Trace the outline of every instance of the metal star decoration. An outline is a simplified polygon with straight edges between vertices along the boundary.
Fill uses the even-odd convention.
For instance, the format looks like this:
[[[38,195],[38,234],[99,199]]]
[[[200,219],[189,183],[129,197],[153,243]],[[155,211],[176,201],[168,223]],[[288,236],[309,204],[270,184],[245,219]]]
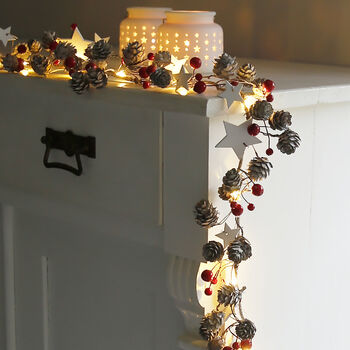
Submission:
[[[60,39],[60,41],[65,41],[74,45],[77,51],[77,56],[83,59],[86,59],[86,56],[84,54],[86,48],[93,42],[89,40],[85,40],[79,30],[78,27],[76,27],[73,32],[72,38],[68,39]]]
[[[232,241],[234,241],[240,231],[240,229],[239,228],[233,229],[231,229],[227,223],[225,223],[224,230],[223,232],[216,234],[217,237],[223,240],[223,243],[225,249]]]
[[[6,47],[9,41],[13,41],[17,40],[17,37],[12,34],[11,33],[11,26],[4,29],[0,28],[0,40],[3,44]]]
[[[104,38],[100,37],[96,32],[94,35],[94,41],[97,42],[103,39],[107,44],[108,41],[109,43],[110,37],[106,37]]]
[[[170,71],[174,74],[179,74],[182,68],[182,66],[184,66],[187,60],[186,58],[178,60],[175,56],[172,55],[171,58],[171,63],[164,68]]]
[[[256,137],[249,135],[247,131],[248,126],[252,124],[252,119],[250,119],[241,124],[237,126],[232,124],[225,121],[223,122],[225,127],[226,135],[215,147],[218,148],[232,148],[235,153],[240,160],[242,159],[245,150],[247,146],[257,144],[262,142]]]
[[[180,71],[178,74],[174,74],[174,76],[176,80],[176,90],[183,88],[187,90],[189,90],[188,82],[192,75],[193,74],[187,73],[187,72],[184,66],[182,66]]]
[[[242,89],[242,84],[239,84],[235,87],[232,85],[227,81],[225,81],[225,90],[217,96],[226,99],[227,103],[227,107],[230,108],[234,101],[243,102],[243,99],[240,93]]]

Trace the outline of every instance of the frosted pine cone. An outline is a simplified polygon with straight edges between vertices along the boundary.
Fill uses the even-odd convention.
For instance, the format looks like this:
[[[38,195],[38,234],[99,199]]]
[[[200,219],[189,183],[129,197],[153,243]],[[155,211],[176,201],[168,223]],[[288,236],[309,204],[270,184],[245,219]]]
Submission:
[[[241,177],[237,170],[234,168],[230,170],[226,172],[226,173],[222,180],[224,185],[231,188],[231,190],[238,189],[240,188],[241,184]]]
[[[215,310],[210,313],[206,315],[202,318],[201,325],[202,325],[209,330],[214,332],[220,329],[221,326],[223,325],[225,316],[224,312],[215,311]]]
[[[268,120],[272,114],[273,113],[273,109],[272,105],[268,102],[264,100],[260,101],[256,101],[250,108],[249,111],[249,116],[257,120]]]
[[[214,65],[213,72],[217,77],[225,79],[228,79],[233,76],[237,67],[236,57],[233,57],[226,53],[225,53],[220,56],[220,57],[215,59],[215,63]]]
[[[13,72],[17,70],[18,68],[18,60],[16,56],[9,54],[7,54],[2,60],[3,67],[6,71],[11,72]]]
[[[288,129],[282,133],[279,137],[278,144],[277,142],[277,147],[281,152],[289,155],[295,152],[295,151],[300,145],[301,140],[298,134],[295,132],[289,129]]]
[[[222,244],[218,242],[214,241],[210,241],[204,245],[202,250],[202,254],[205,260],[208,261],[212,262],[219,261],[221,260],[224,254],[224,248]]]
[[[231,284],[229,285],[225,285],[218,291],[218,295],[217,297],[218,303],[224,305],[224,306],[228,306],[230,305],[235,306],[241,301],[242,297],[242,292],[244,289],[241,290]]]
[[[251,179],[258,181],[267,177],[270,173],[270,168],[272,168],[273,167],[266,157],[254,157],[250,162],[248,166],[248,173]]]
[[[56,59],[63,60],[64,60],[68,57],[72,57],[75,56],[76,52],[77,52],[75,47],[71,44],[67,42],[59,42],[54,52]]]
[[[134,66],[138,65],[142,61],[144,53],[142,45],[136,41],[131,43],[130,43],[122,50],[124,62],[127,66],[132,68]]]
[[[42,39],[42,47],[45,49],[49,49],[52,42],[56,40],[57,38],[56,33],[54,32],[49,31],[45,31],[43,36]]]
[[[89,89],[89,79],[88,75],[78,71],[78,72],[73,73],[71,77],[72,78],[70,82],[72,88],[77,94],[81,94]]]
[[[229,260],[233,261],[235,265],[239,265],[242,261],[246,260],[252,256],[252,251],[251,246],[248,240],[246,240],[243,236],[239,236],[232,242],[230,244],[227,251]]]
[[[195,222],[196,220],[197,224],[205,228],[209,228],[213,226],[217,223],[218,219],[218,212],[216,208],[207,200],[202,200],[196,204],[194,212],[195,218]]]
[[[171,75],[169,71],[162,67],[157,69],[150,75],[150,78],[153,84],[159,87],[163,88],[167,87],[170,84],[171,80]]]
[[[28,44],[29,49],[33,54],[38,53],[41,49],[41,43],[39,41],[35,40],[29,40],[27,44]]]
[[[292,117],[290,113],[282,110],[274,113],[270,116],[269,121],[270,127],[274,130],[284,130],[288,129],[291,125],[292,124],[291,119]]]
[[[231,191],[232,191],[230,187],[223,185],[222,186],[218,188],[218,192],[219,196],[222,200],[229,200],[231,196]]]
[[[98,68],[94,69],[95,68],[90,68],[87,72],[89,80],[92,85],[97,88],[102,88],[106,86],[107,84],[108,77],[107,76],[103,69]]]
[[[101,39],[93,44],[92,49],[92,58],[96,60],[106,60],[109,56],[111,53],[112,49],[110,44],[103,39]]]
[[[211,330],[208,330],[205,325],[201,324],[199,329],[199,333],[201,337],[205,340],[210,340],[214,338],[216,335],[218,333]]]
[[[208,350],[222,350],[225,345],[225,343],[222,337],[218,336],[214,338],[210,340],[209,341],[207,347]]]
[[[171,55],[169,51],[160,51],[155,54],[155,56],[154,61],[157,66],[163,66],[167,65],[171,63]]]
[[[39,74],[40,75],[44,75],[48,73],[49,73],[51,66],[49,59],[42,55],[36,54],[32,56],[30,62],[31,66],[35,73]]]
[[[246,81],[252,81],[255,79],[256,75],[256,71],[255,66],[249,63],[245,63],[247,64],[243,64],[238,70],[236,74],[239,79]]]
[[[250,339],[250,341],[254,337],[256,332],[256,328],[253,322],[247,319],[244,320],[239,322],[239,323],[235,328],[236,334],[241,340]]]

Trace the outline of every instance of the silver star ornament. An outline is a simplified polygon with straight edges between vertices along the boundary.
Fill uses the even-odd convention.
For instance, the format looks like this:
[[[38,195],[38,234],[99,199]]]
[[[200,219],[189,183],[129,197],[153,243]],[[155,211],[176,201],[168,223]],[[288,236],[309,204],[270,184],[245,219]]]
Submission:
[[[174,74],[174,76],[176,80],[176,90],[180,88],[184,88],[187,90],[189,90],[188,82],[192,75],[192,74],[186,72],[184,65],[183,64],[180,71],[178,74]]]
[[[232,85],[227,81],[225,81],[225,90],[218,95],[220,97],[226,99],[228,109],[230,108],[232,104],[236,101],[241,102],[243,102],[243,99],[240,93],[242,89],[242,84],[239,84],[235,87]]]
[[[17,40],[17,37],[12,34],[11,33],[11,26],[4,29],[0,28],[0,40],[3,44],[6,47],[9,41],[13,41]]]
[[[223,240],[224,249],[225,248],[231,243],[231,242],[235,240],[240,230],[239,228],[233,229],[231,229],[227,223],[225,223],[224,230],[223,232],[216,234],[217,237]]]

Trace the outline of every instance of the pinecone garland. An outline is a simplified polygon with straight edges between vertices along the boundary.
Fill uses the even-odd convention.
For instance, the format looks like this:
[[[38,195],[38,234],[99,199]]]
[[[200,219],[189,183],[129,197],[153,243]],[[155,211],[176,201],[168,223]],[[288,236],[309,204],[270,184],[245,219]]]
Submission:
[[[78,71],[72,74],[70,83],[73,90],[75,92],[78,94],[81,94],[89,89],[89,79],[88,75]]]
[[[209,341],[207,347],[208,350],[222,350],[225,345],[225,343],[221,336],[216,336],[216,337],[210,340]]]
[[[195,218],[196,223],[201,226],[205,228],[209,228],[213,226],[217,223],[218,219],[218,212],[216,208],[207,200],[202,200],[196,204],[194,212]]]
[[[201,324],[199,329],[199,333],[201,337],[205,340],[209,340],[208,341],[214,338],[217,334],[218,333],[211,330],[208,330],[205,325]]]
[[[71,44],[63,41],[63,42],[58,43],[58,44],[55,50],[54,49],[55,58],[60,60],[64,60],[68,57],[72,57],[75,56],[76,52],[77,52],[75,47]]]
[[[250,162],[248,166],[248,173],[251,179],[257,181],[261,180],[267,177],[270,173],[270,168],[272,168],[273,167],[266,157],[254,157]]]
[[[160,51],[155,54],[154,63],[158,66],[163,66],[167,65],[171,63],[171,55],[169,51]]]
[[[202,326],[206,328],[207,330],[215,332],[215,331],[219,330],[222,325],[223,325],[225,316],[224,312],[214,311],[206,315],[202,318],[201,325]]]
[[[249,112],[249,116],[257,120],[268,120],[273,112],[273,109],[272,104],[264,100],[261,101],[257,101],[250,107]]]
[[[241,183],[241,177],[237,170],[234,168],[230,170],[226,172],[226,173],[222,180],[224,185],[231,188],[231,191],[235,189],[240,189]]]
[[[93,44],[92,49],[92,58],[95,60],[106,60],[109,56],[111,53],[112,49],[110,44],[103,39],[101,39]]]
[[[142,61],[144,53],[142,45],[136,41],[131,43],[130,43],[122,50],[124,63],[129,67],[132,68],[137,65]]]
[[[235,328],[236,334],[241,340],[250,339],[250,341],[254,337],[256,332],[256,328],[253,322],[247,319],[244,320],[239,322],[237,326]]]
[[[227,251],[229,260],[233,261],[235,265],[239,265],[242,261],[246,260],[252,256],[252,249],[250,244],[248,240],[246,240],[243,236],[239,236],[232,242],[230,244]]]
[[[218,192],[219,196],[222,200],[229,200],[231,196],[231,191],[232,191],[230,187],[223,185],[222,186],[218,188]]]
[[[49,73],[51,66],[49,59],[43,55],[37,54],[36,54],[31,57],[30,62],[31,66],[35,73],[36,73],[39,75],[44,75],[48,73]]]
[[[254,80],[256,76],[256,71],[255,66],[249,63],[245,63],[247,64],[243,64],[238,70],[236,74],[237,78],[245,81],[249,81],[249,82]]]
[[[291,125],[292,124],[291,119],[292,117],[290,113],[282,110],[274,113],[270,116],[269,121],[270,127],[274,130],[284,130],[288,129]]]
[[[92,85],[97,88],[102,88],[106,86],[107,84],[108,77],[107,76],[103,69],[98,68],[94,69],[95,68],[90,68],[87,72],[89,80]]]
[[[41,49],[41,43],[39,41],[32,39],[33,40],[29,40],[27,44],[28,44],[29,50],[34,54],[38,53]]]
[[[300,145],[301,140],[298,134],[295,132],[289,129],[288,129],[282,133],[279,137],[278,144],[277,142],[277,147],[281,152],[289,155],[295,152],[295,151]]]
[[[18,60],[16,56],[9,54],[7,54],[2,60],[3,67],[6,71],[11,72],[13,72],[17,70],[18,66]]]
[[[171,80],[171,75],[169,71],[162,67],[157,69],[150,75],[150,78],[153,84],[159,87],[163,88],[167,87],[170,84]]]
[[[220,57],[215,59],[215,63],[214,65],[213,72],[217,77],[225,79],[228,79],[233,76],[237,67],[236,57],[233,57],[226,53],[223,53]]]
[[[241,301],[242,297],[242,291],[238,288],[231,284],[229,285],[224,285],[218,292],[217,300],[220,305],[228,306],[231,305],[235,306]]]
[[[43,36],[42,39],[42,47],[45,49],[49,49],[52,42],[56,40],[57,38],[56,33],[54,32],[49,31],[45,31]]]
[[[218,242],[214,241],[210,241],[204,245],[202,250],[202,254],[205,260],[208,261],[212,262],[219,261],[223,258],[224,254],[224,248],[222,244]]]

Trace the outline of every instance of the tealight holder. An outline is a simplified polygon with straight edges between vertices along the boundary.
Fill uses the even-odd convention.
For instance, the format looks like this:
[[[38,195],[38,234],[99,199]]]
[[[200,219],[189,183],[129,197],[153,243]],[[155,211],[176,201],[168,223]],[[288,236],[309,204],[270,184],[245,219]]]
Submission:
[[[146,53],[155,52],[157,47],[156,44],[158,27],[162,24],[165,18],[165,12],[171,10],[171,8],[143,7],[127,7],[128,16],[120,24],[119,48],[120,52],[130,42],[137,41],[143,45]]]
[[[207,73],[212,71],[214,59],[223,54],[223,32],[222,27],[214,22],[216,12],[208,11],[166,11],[166,22],[158,27],[157,48],[160,51],[168,51],[178,59],[189,59],[195,56],[202,60],[201,72]]]

